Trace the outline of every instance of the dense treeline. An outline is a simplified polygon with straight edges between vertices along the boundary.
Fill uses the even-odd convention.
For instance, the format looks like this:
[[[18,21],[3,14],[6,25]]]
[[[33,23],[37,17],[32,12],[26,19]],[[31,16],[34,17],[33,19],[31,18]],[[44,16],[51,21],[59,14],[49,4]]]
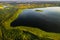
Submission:
[[[45,3],[47,4],[17,4],[19,8],[35,8],[46,7],[51,7],[56,6],[60,6],[60,4],[49,4]]]

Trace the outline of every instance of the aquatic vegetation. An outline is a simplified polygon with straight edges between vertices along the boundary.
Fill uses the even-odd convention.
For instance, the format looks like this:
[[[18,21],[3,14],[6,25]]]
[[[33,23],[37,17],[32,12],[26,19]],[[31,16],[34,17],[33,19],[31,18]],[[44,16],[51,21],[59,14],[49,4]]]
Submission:
[[[34,10],[38,12],[43,12],[43,10]]]

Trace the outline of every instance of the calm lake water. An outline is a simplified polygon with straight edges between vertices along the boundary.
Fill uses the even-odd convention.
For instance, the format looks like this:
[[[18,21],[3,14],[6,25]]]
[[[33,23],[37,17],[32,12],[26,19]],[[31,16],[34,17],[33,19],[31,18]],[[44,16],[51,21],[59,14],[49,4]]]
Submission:
[[[39,8],[29,9],[25,9],[18,17],[18,18],[11,23],[11,26],[16,27],[17,26],[21,26],[34,27],[41,29],[48,32],[59,32],[60,34],[60,7],[47,7],[45,8]],[[37,12],[37,10],[38,10],[38,11]]]

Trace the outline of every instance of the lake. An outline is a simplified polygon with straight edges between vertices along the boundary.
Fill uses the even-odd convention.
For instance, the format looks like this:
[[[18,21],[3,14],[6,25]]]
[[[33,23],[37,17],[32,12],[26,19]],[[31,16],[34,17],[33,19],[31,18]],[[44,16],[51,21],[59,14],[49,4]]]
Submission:
[[[60,33],[60,7],[46,7],[44,8],[40,8],[28,9],[23,10],[23,12],[19,15],[17,19],[12,22],[11,25],[12,27],[21,26],[33,27],[41,29],[48,32],[53,32]]]

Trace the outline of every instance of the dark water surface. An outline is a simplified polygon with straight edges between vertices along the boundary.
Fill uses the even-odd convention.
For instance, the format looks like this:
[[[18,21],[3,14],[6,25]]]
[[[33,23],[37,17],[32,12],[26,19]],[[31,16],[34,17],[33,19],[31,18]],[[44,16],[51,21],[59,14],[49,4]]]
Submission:
[[[34,27],[41,29],[48,32],[53,32],[60,33],[60,7],[49,7],[45,8],[40,8],[30,9],[26,9],[19,15],[17,19],[12,22],[11,25],[13,27],[21,26]],[[39,12],[35,10],[42,10],[42,12]]]

